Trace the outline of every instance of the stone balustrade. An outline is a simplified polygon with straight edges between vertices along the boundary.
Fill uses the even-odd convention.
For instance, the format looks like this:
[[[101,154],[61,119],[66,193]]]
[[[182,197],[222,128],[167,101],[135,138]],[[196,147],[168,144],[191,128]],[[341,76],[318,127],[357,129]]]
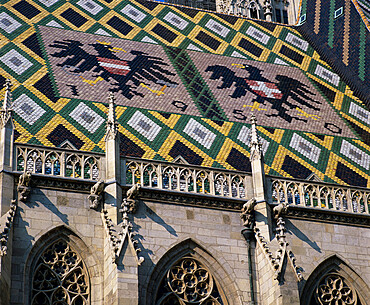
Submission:
[[[298,180],[270,177],[272,202],[278,204],[284,202],[293,206],[315,208],[336,211],[341,211],[357,213],[369,214],[370,198],[370,189],[331,184],[311,181]]]
[[[97,180],[101,178],[101,172],[102,158],[99,154],[56,148],[47,148],[43,146],[27,145],[24,144],[20,145],[16,144],[15,147],[15,170],[20,172],[29,171],[34,174],[48,175],[93,180]]]
[[[184,192],[203,194],[234,198],[241,198],[245,199],[252,196],[252,194],[247,194],[247,186],[252,174],[225,170],[193,166],[185,164],[170,163],[128,158],[125,161],[125,180],[127,185],[139,183],[144,187]]]

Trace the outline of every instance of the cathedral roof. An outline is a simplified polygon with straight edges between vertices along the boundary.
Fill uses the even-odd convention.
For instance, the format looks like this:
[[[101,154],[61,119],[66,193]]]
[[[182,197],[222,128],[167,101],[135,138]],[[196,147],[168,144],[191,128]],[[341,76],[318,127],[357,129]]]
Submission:
[[[369,27],[359,2],[340,0],[302,1],[300,25],[290,26],[141,0],[9,0],[0,9],[0,84],[10,77],[13,84],[14,113],[16,142],[59,147],[67,142],[77,149],[102,153],[105,148],[104,138],[107,113],[108,90],[115,91],[122,155],[159,160],[172,161],[180,156],[190,164],[240,170],[250,171],[249,150],[250,117],[253,112],[258,120],[267,174],[298,178],[306,178],[314,174],[324,181],[370,187]],[[343,6],[343,14],[334,18],[334,12]]]

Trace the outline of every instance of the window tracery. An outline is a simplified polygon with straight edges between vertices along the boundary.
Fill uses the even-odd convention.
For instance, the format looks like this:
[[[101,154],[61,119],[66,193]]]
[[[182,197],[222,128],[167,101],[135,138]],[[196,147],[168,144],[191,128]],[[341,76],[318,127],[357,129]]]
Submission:
[[[187,256],[174,263],[162,280],[157,296],[156,301],[156,305],[188,305],[192,304],[197,305],[224,305],[214,279],[208,269],[198,261],[191,257]]]
[[[31,305],[85,305],[89,304],[89,289],[87,272],[81,259],[77,253],[73,251],[67,242],[63,239],[59,239],[44,250],[38,259],[34,269],[32,280]]]
[[[357,299],[356,291],[347,284],[343,277],[335,273],[329,273],[324,276],[318,283],[315,292],[315,298],[318,304],[323,305],[358,305],[360,304]]]

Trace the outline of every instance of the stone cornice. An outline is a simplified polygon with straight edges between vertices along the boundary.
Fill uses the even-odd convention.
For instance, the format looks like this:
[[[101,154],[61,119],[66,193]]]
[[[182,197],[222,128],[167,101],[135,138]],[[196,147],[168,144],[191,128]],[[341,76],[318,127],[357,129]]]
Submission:
[[[300,207],[289,206],[289,208],[286,217],[289,218],[304,219],[308,219],[312,221],[325,222],[335,223],[340,224],[347,224],[353,226],[370,227],[370,215],[363,213],[348,213],[340,211],[327,210],[321,209],[312,208]]]

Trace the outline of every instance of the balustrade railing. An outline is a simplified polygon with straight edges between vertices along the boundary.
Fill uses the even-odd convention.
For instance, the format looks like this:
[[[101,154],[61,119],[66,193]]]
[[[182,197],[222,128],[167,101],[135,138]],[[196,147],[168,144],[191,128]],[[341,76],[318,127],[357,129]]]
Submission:
[[[353,187],[308,181],[300,181],[276,178],[271,178],[272,194],[272,202],[278,204],[284,202],[294,206],[308,207],[321,209],[341,211],[369,214],[370,202],[370,189],[366,189]]]
[[[193,193],[212,195],[226,197],[247,199],[247,190],[248,180],[251,176],[245,173],[236,172],[219,169],[214,170],[209,168],[191,166],[182,164],[158,162],[153,161],[126,159],[125,166],[126,180],[126,184],[134,184],[139,183],[145,187]]]
[[[29,171],[36,174],[50,175],[62,177],[68,177],[93,180],[97,180],[100,179],[101,173],[101,158],[99,155],[78,151],[50,148],[22,145],[16,145],[16,152],[15,169],[20,172]]]

